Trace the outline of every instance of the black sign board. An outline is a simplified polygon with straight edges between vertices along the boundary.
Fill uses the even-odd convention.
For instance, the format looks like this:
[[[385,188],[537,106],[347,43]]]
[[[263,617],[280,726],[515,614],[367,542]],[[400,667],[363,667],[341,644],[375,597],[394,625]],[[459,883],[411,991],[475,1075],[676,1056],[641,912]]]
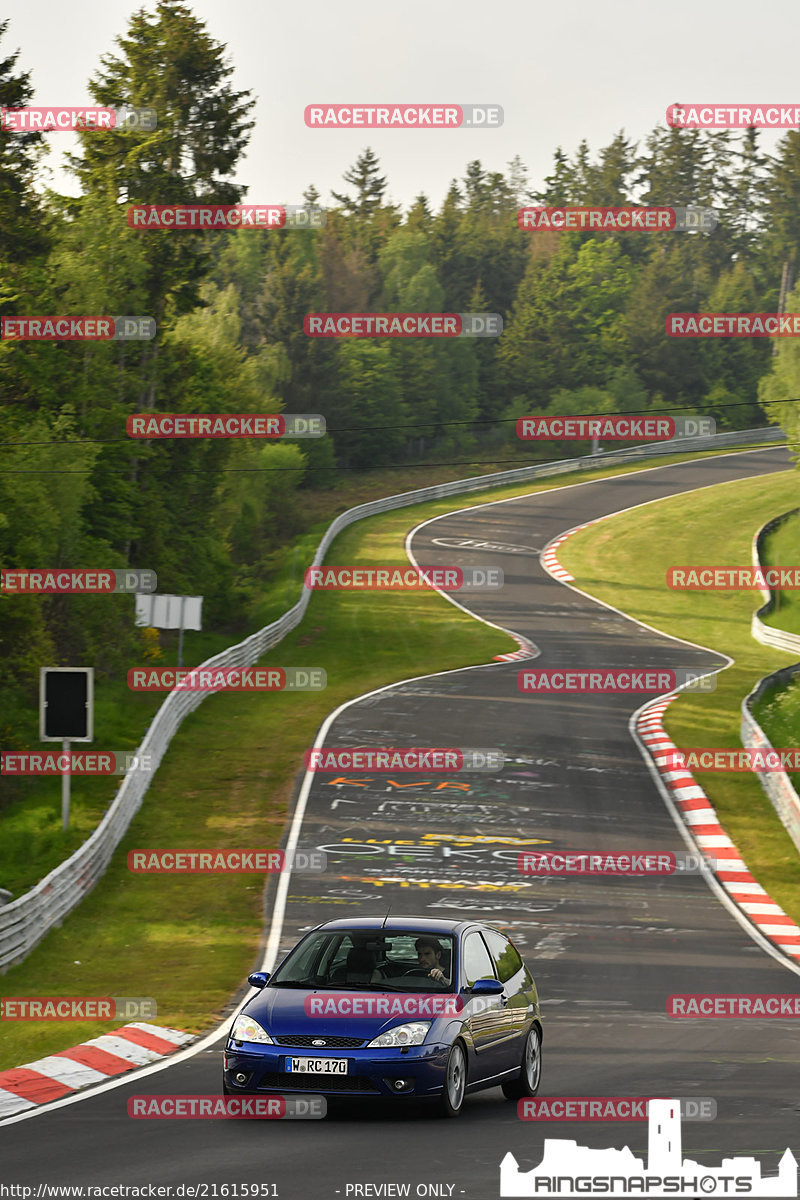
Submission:
[[[66,741],[89,742],[93,740],[93,668],[40,668],[40,741]]]

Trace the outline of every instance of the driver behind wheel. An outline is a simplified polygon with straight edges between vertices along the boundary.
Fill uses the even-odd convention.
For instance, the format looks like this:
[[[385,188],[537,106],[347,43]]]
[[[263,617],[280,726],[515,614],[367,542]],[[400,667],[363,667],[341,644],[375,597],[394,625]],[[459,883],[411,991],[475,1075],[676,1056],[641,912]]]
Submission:
[[[449,984],[449,979],[445,972],[442,960],[443,948],[436,937],[420,937],[415,942],[415,948],[417,952],[418,963],[421,968],[428,968],[428,977],[433,979],[440,983]]]

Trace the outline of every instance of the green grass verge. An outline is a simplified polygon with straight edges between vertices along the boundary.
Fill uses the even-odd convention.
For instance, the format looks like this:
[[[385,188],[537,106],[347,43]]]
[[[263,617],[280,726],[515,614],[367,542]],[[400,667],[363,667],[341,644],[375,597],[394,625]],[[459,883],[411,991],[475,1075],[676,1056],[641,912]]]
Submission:
[[[773,746],[782,748],[796,746],[800,735],[800,678],[795,677],[787,686],[778,685],[765,689],[759,701],[753,705],[753,713]],[[789,777],[796,790],[800,791],[800,773],[789,771]]]
[[[657,629],[730,655],[735,665],[717,675],[716,692],[681,696],[667,711],[665,727],[679,748],[698,746],[740,748],[740,702],[761,677],[793,661],[793,656],[761,645],[750,636],[751,616],[760,599],[758,592],[674,592],[665,585],[668,567],[692,563],[714,565],[749,565],[751,540],[755,529],[794,503],[798,480],[793,472],[731,483],[658,502],[611,519],[575,535],[559,551],[559,559],[575,578],[577,586]],[[716,809],[721,822],[757,879],[786,912],[800,923],[800,862],[795,848],[756,777],[750,774],[702,772],[696,776]]]
[[[328,687],[323,693],[212,695],[183,723],[104,879],[59,929],[52,931],[24,962],[4,973],[3,995],[118,995],[154,997],[158,1005],[158,1022],[194,1031],[208,1028],[225,1013],[248,971],[256,967],[263,920],[263,880],[258,876],[131,876],[126,867],[127,850],[142,847],[224,848],[278,845],[303,756],[323,719],[339,704],[378,686],[412,676],[485,662],[517,645],[434,595],[317,593],[301,626],[261,660],[260,665],[322,666],[328,672]],[[542,481],[449,498],[359,522],[337,538],[328,561],[370,564],[405,562],[403,542],[409,527],[451,509],[573,485],[576,481],[634,472],[697,456],[675,455],[641,464],[601,468]],[[0,1022],[0,1070],[108,1031],[109,1023]],[[282,579],[264,602],[262,618],[272,619],[295,601],[302,571],[329,520],[302,538],[291,580]],[[195,663],[218,647],[198,640],[186,661]],[[140,712],[130,726],[138,731],[146,714]],[[130,712],[141,698],[128,695]]]
[[[95,830],[121,780],[75,776],[71,782],[71,811],[68,831],[62,831],[59,777],[17,777],[7,782],[9,795],[0,806],[0,886],[20,897],[76,850]],[[292,544],[277,551],[270,585],[254,609],[252,626],[233,636],[230,631],[188,632],[185,637],[184,666],[193,667],[281,616],[299,597],[302,576],[330,522],[339,512],[373,498],[381,485],[385,494],[424,486],[430,481],[419,467],[404,473],[376,474],[368,480],[348,480],[343,492],[301,493],[295,499],[306,502],[309,526]],[[164,698],[163,694],[131,693],[122,674],[96,680],[94,749],[135,750]],[[627,467],[606,465],[589,472],[574,472],[532,485],[522,484],[454,497],[438,503],[409,507],[401,519],[404,529],[422,517],[491,499],[499,499],[615,474],[697,457],[685,454],[663,457]],[[176,634],[162,635],[164,653],[153,665],[173,668],[177,663]],[[27,747],[38,747],[38,711],[32,707],[27,714]],[[404,561],[401,538],[398,544],[399,561]]]
[[[800,566],[800,513],[787,519],[766,537],[762,551],[762,559],[766,566]],[[800,635],[800,592],[791,590],[779,590],[774,593],[775,603],[773,610],[768,616],[762,619],[766,625]],[[786,510],[797,506],[797,487]]]

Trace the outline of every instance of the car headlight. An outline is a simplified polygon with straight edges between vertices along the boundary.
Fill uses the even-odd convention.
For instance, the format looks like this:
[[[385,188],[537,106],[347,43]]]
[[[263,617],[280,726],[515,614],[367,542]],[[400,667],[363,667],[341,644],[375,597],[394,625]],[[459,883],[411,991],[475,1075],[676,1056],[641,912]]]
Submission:
[[[379,1048],[413,1046],[421,1045],[424,1041],[431,1024],[429,1021],[415,1021],[395,1027],[385,1032],[369,1043],[367,1048]]]
[[[240,1013],[235,1020],[230,1035],[231,1040],[274,1044],[272,1039],[259,1023],[251,1017]]]

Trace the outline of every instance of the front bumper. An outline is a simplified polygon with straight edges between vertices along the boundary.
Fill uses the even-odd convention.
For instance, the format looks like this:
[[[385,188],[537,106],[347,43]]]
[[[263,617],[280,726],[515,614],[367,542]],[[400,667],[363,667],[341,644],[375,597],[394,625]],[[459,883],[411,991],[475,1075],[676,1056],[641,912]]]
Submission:
[[[288,1072],[284,1069],[286,1057],[309,1057],[308,1049],[282,1046],[256,1046],[252,1043],[242,1043],[241,1047],[229,1043],[224,1053],[223,1081],[231,1094],[292,1093],[373,1097],[432,1097],[441,1094],[444,1086],[446,1064],[450,1046],[441,1043],[396,1049],[371,1049],[361,1048],[325,1052],[324,1057],[348,1060],[347,1074],[325,1075],[308,1073]],[[237,1081],[237,1075],[244,1075],[244,1081]]]

